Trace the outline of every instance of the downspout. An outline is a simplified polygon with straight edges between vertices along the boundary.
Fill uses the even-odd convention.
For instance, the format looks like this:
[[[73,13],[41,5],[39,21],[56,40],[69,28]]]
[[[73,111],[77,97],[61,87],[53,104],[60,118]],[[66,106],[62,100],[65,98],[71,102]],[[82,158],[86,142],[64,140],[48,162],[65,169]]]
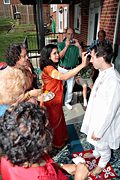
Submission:
[[[37,16],[38,30],[39,43],[39,47],[40,49],[38,50],[42,51],[41,50],[45,45],[45,35],[44,28],[43,13],[43,0],[36,0],[37,2]]]
[[[40,45],[38,33],[38,25],[37,14],[36,7],[36,3],[34,3],[33,6],[34,18],[34,22],[36,26],[36,30],[37,38],[37,47],[39,51],[40,49]]]

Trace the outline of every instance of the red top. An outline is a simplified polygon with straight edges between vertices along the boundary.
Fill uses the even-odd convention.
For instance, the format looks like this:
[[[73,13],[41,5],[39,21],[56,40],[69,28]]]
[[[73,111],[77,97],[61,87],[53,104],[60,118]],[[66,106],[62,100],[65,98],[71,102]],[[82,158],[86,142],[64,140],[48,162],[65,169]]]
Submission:
[[[18,166],[17,165],[13,166],[7,158],[3,157],[1,159],[1,170],[2,180],[68,180],[68,178],[67,176],[63,174],[63,172],[59,169],[58,168],[54,161],[47,155],[45,155],[44,158],[46,160],[46,164],[44,166],[32,167],[27,168]]]

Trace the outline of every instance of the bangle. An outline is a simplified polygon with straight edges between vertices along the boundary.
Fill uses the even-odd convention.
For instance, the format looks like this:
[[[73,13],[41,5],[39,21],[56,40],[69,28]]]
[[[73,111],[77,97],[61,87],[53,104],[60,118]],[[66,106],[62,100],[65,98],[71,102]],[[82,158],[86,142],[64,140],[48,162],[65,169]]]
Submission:
[[[27,98],[28,100],[31,96],[29,92],[27,92]]]

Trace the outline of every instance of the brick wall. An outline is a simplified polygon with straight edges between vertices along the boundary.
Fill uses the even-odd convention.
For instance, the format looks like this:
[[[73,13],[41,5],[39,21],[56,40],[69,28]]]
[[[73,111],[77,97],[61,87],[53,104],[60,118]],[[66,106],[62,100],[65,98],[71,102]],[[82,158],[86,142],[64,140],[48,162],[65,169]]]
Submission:
[[[22,3],[18,0],[11,0],[11,4],[20,4]]]
[[[106,32],[107,38],[112,42],[113,42],[114,34],[115,24],[116,20],[116,16],[118,5],[118,0],[104,0],[102,3],[101,9],[100,24],[100,29],[104,29]]]

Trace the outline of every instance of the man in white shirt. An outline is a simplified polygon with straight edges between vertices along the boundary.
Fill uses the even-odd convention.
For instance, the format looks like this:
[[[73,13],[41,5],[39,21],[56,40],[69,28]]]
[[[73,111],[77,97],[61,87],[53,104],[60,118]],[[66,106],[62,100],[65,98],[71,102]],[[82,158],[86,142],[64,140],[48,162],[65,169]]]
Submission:
[[[86,111],[81,129],[81,132],[85,133],[87,136],[87,141],[93,145],[94,145],[95,149],[94,148],[93,154],[96,158],[100,157],[98,165],[93,171],[94,176],[95,175],[100,174],[104,168],[105,168],[111,157],[111,149],[118,149],[120,144],[120,100],[119,96],[120,88],[120,74],[115,70],[113,64],[110,62],[112,62],[113,52],[111,45],[105,45],[97,46],[95,45],[92,50],[91,53],[91,61],[94,67],[94,68],[99,70],[99,74],[93,86]]]

